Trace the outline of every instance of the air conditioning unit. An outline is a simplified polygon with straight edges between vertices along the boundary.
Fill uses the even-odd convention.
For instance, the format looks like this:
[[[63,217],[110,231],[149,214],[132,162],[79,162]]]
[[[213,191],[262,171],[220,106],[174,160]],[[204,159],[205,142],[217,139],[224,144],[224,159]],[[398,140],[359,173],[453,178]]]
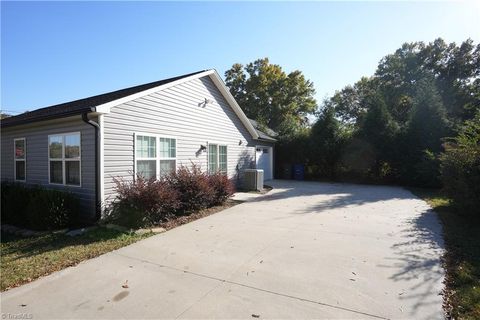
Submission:
[[[245,169],[245,179],[244,177],[245,184],[245,188],[248,190],[254,190],[261,191],[263,190],[264,174],[264,170],[260,169]]]

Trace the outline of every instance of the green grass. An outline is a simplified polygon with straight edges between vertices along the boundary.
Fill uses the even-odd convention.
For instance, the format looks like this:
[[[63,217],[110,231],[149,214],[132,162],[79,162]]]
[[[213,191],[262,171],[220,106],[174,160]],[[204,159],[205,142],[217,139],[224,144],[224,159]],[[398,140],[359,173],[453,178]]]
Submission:
[[[50,234],[27,238],[20,237],[2,233],[0,246],[1,252],[0,260],[1,266],[1,270],[0,287],[1,291],[29,282],[37,278],[79,263],[84,260],[89,259],[130,244],[147,237],[152,234],[140,235],[130,234],[104,228],[98,228],[80,236],[72,237],[62,234]]]
[[[447,272],[446,277],[446,284],[447,288],[446,295],[446,310],[452,319],[480,319],[480,220],[460,214],[449,199],[437,190],[415,189],[410,190],[416,195],[425,200],[438,214],[443,225],[444,235],[447,252],[445,258]]]

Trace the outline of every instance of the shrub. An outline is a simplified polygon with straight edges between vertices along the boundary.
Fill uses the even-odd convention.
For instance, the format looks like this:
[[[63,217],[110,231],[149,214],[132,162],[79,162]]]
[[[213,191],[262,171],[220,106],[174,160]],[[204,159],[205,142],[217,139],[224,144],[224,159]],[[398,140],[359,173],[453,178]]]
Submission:
[[[117,198],[113,204],[107,219],[111,220],[119,224],[130,227],[139,227],[147,225],[153,225],[163,221],[174,215],[176,211],[180,208],[180,195],[178,191],[174,189],[170,183],[165,180],[145,179],[139,176],[133,181],[115,180],[117,194]]]
[[[72,193],[56,190],[45,189],[39,186],[34,186],[30,187],[22,184],[3,183],[1,192],[2,196],[2,223],[7,223],[35,230],[48,230],[64,228],[78,225],[80,216],[79,211],[79,200]]]
[[[208,207],[215,202],[215,189],[211,186],[208,174],[201,171],[200,167],[192,163],[191,169],[185,166],[181,166],[176,172],[173,172],[164,179],[176,190],[180,193],[180,208],[179,213],[182,214],[188,213],[193,211]]]
[[[441,157],[441,176],[447,195],[451,197],[456,205],[465,213],[475,215],[480,219],[480,113],[479,111],[473,120],[466,121],[458,136],[451,141],[445,144],[445,151]]]
[[[232,196],[235,191],[235,187],[232,181],[224,174],[219,173],[209,175],[209,185],[213,188],[213,192],[212,205],[218,205],[224,203],[228,198]]]
[[[116,184],[117,197],[111,206],[105,220],[128,227],[135,228],[154,225],[166,220],[176,215],[186,215],[194,211],[223,203],[234,193],[234,186],[227,176],[220,173],[209,175],[203,172],[193,163],[191,168],[181,167],[161,180],[152,179],[148,180],[138,177],[133,181],[115,180]]]

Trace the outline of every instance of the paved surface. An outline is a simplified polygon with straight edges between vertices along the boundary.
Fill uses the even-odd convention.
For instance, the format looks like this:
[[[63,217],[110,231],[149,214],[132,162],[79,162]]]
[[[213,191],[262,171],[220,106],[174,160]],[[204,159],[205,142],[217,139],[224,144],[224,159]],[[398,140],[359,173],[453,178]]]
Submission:
[[[264,196],[249,197],[249,201],[208,217],[115,251],[2,294],[2,313],[33,315],[33,319],[48,318],[253,318],[312,318],[373,319],[377,318],[439,319],[443,318],[441,294],[443,275],[440,260],[442,252],[441,228],[435,215],[426,204],[404,189],[391,187],[282,181],[274,181],[274,190]],[[128,288],[121,287],[128,279]]]

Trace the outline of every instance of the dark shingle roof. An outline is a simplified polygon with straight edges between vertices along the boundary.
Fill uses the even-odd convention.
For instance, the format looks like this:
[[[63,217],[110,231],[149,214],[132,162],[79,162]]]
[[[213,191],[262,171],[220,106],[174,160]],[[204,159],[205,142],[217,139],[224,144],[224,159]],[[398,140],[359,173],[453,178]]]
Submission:
[[[262,129],[268,132],[268,134],[258,129],[261,127],[258,123],[258,122],[252,119],[248,119],[255,129],[258,135],[260,140],[265,140],[273,142],[278,141],[273,137],[277,136],[277,133],[271,129],[267,127]]]
[[[16,116],[9,117],[1,120],[1,126],[4,127],[16,125],[43,120],[63,117],[80,114],[91,111],[91,108],[134,94],[146,90],[184,78],[206,71],[204,70],[200,71],[175,77],[158,81],[136,86],[115,91],[94,96],[69,102],[55,105],[20,114]]]

